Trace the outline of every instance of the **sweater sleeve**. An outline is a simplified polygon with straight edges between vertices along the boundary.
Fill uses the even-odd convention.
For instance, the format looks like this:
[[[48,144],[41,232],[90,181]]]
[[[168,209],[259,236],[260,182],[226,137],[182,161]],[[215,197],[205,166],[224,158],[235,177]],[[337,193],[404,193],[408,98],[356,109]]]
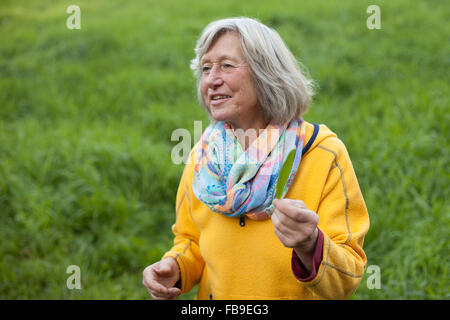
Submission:
[[[317,212],[319,216],[319,227],[323,234],[322,260],[314,278],[302,283],[315,294],[324,299],[347,299],[355,292],[363,276],[367,259],[362,247],[364,239],[369,227],[369,218],[366,206],[348,153],[343,143],[335,137],[338,143],[333,143],[332,147],[323,146],[321,151],[331,153],[334,158],[322,193],[320,203]]]
[[[177,262],[180,268],[181,280],[181,289],[182,293],[189,292],[199,281],[203,271],[204,261],[201,255],[199,247],[199,236],[200,232],[192,219],[191,201],[191,197],[189,185],[189,178],[192,174],[192,165],[188,163],[185,168],[178,188],[176,199],[176,222],[172,227],[172,231],[175,235],[173,247],[169,251],[164,254],[163,259],[167,257],[173,257]]]

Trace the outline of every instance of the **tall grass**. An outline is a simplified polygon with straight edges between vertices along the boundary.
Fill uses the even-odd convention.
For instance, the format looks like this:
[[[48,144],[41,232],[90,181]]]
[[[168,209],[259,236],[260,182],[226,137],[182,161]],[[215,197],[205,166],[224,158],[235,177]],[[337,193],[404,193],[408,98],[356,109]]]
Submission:
[[[174,221],[175,195],[182,168],[171,163],[171,132],[177,128],[185,128],[193,132],[193,120],[208,120],[196,101],[195,82],[189,67],[196,39],[204,26],[214,19],[243,15],[255,17],[276,29],[319,85],[318,93],[305,119],[311,122],[325,123],[344,141],[350,153],[371,218],[371,227],[364,244],[369,265],[379,265],[381,272],[381,289],[369,289],[366,283],[370,274],[365,275],[353,299],[449,299],[449,293],[449,151],[448,72],[450,64],[447,42],[450,31],[448,6],[442,1],[376,1],[382,12],[382,30],[368,30],[366,25],[368,1],[319,2],[315,1],[183,1],[76,1],[82,12],[82,30],[67,30],[65,9],[74,1],[1,1],[0,9],[0,299],[145,299],[149,296],[141,284],[142,269],[159,259],[172,243],[170,227]],[[66,268],[70,265],[81,266],[82,290],[68,290]],[[192,298],[192,292],[180,298]]]

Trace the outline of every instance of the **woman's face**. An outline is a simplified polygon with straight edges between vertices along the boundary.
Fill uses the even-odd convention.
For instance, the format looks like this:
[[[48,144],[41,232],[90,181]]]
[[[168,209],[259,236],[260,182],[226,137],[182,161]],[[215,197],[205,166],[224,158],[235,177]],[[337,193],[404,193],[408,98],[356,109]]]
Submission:
[[[262,109],[258,101],[257,93],[252,80],[250,67],[246,64],[244,56],[242,51],[238,34],[234,32],[227,32],[219,37],[201,59],[202,76],[201,81],[201,88],[204,100],[213,118],[218,121],[225,121],[231,124],[233,128],[240,128],[244,129],[265,127],[263,117]]]

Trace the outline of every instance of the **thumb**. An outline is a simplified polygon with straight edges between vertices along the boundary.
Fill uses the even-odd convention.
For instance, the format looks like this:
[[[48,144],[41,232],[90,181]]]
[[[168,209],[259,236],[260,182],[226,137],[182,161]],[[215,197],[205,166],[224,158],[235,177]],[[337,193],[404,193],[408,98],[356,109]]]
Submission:
[[[306,206],[304,202],[302,200],[298,199],[291,199],[285,198],[287,199],[282,199],[289,205],[294,206],[292,207],[297,207],[306,208]]]
[[[164,260],[162,261],[161,261],[155,270],[160,275],[164,275],[166,276],[171,274],[172,272],[172,268],[169,262],[170,261]]]
[[[280,200],[276,198],[275,198],[272,203],[273,203],[274,206],[277,207],[279,203]]]

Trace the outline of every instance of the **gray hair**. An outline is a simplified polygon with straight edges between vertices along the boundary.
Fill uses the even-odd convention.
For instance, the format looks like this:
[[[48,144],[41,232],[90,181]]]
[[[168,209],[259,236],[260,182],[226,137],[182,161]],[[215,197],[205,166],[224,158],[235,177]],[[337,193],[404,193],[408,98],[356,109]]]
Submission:
[[[203,31],[197,42],[195,50],[196,56],[191,62],[191,67],[197,79],[197,96],[200,103],[210,115],[210,112],[204,100],[201,90],[201,59],[218,38],[226,32],[235,32],[239,35],[244,56],[252,72],[252,76],[265,119],[274,121],[280,124],[286,123],[303,114],[308,110],[312,96],[314,82],[306,77],[302,71],[299,63],[285,44],[278,33],[273,29],[268,27],[257,20],[245,17],[218,20],[211,22]],[[215,121],[209,116],[212,122]]]

